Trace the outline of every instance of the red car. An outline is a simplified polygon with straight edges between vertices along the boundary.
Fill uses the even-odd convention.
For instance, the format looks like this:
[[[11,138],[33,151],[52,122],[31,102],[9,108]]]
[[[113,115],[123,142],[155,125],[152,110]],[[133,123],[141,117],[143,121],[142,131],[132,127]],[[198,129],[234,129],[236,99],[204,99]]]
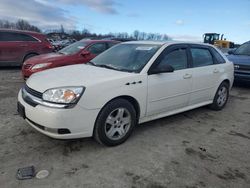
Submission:
[[[53,47],[47,39],[46,36],[40,33],[27,31],[12,30],[6,29],[0,29],[0,66],[18,66],[22,65],[24,61],[36,55],[47,53],[49,53],[53,51]]]
[[[116,44],[120,42],[116,41],[110,40],[82,40],[77,42],[76,42],[66,47],[55,53],[51,53],[34,57],[31,58],[24,62],[22,69],[23,78],[26,79],[32,74],[43,70],[58,67],[75,64],[87,63],[99,54]]]

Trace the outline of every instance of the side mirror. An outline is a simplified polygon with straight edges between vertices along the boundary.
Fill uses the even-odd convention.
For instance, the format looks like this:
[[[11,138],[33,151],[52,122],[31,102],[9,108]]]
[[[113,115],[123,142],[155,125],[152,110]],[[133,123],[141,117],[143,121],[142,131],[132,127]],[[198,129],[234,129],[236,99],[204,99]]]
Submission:
[[[235,49],[231,50],[230,50],[226,53],[230,54],[234,54]]]
[[[173,66],[169,65],[165,65],[164,67],[156,67],[152,69],[149,71],[149,75],[153,74],[168,73],[174,72],[174,70]]]
[[[88,51],[83,51],[79,54],[84,57],[90,55],[90,52]]]

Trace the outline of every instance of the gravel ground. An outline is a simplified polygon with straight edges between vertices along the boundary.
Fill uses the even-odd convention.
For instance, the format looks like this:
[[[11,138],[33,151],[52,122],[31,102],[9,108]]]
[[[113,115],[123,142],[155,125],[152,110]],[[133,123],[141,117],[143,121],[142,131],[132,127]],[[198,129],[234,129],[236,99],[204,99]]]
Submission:
[[[119,146],[110,148],[97,144],[92,138],[67,141],[54,140],[39,133],[29,126],[22,118],[18,116],[16,111],[17,93],[23,82],[18,69],[0,70],[0,181],[0,187],[5,188],[51,187],[55,188],[70,187],[150,187],[158,188],[169,187],[197,188],[201,187],[244,188],[250,188],[250,85],[240,84],[233,88],[228,104],[224,110],[218,112],[212,111],[206,107],[201,108],[144,124],[137,127],[127,142]],[[51,174],[46,178],[41,180],[35,178],[30,180],[16,180],[15,175],[18,168],[33,165],[38,170],[47,169]]]

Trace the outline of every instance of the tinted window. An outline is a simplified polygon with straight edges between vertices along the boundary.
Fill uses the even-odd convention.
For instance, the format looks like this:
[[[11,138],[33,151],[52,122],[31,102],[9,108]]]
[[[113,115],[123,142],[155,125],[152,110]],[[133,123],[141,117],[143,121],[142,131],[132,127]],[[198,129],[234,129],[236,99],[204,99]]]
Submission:
[[[199,67],[211,65],[213,64],[213,58],[209,50],[208,49],[196,48],[191,48],[191,53],[193,61],[193,67]]]
[[[20,33],[8,32],[0,32],[0,41],[37,41],[36,39],[28,35]]]
[[[106,44],[104,43],[96,43],[98,44],[93,44],[90,48],[89,46],[89,51],[93,54],[99,54],[106,50]]]
[[[239,55],[248,55],[249,57],[250,53],[250,43],[249,42],[247,43],[242,44],[239,48],[237,48],[234,54]]]
[[[164,56],[163,57],[158,66],[159,69],[163,68],[167,64],[172,66],[174,69],[175,70],[179,70],[187,68],[187,64],[188,64],[187,58],[186,49],[177,49],[169,53]]]
[[[23,34],[18,34],[21,41],[38,41],[36,39],[29,35]]]
[[[109,48],[117,44],[117,43],[108,42],[108,44],[107,42],[108,48]]]
[[[218,64],[225,63],[225,59],[220,55],[218,51],[213,48],[211,48],[213,54],[216,62]]]
[[[87,44],[88,46],[88,43],[84,41],[80,41],[76,42],[60,50],[59,53],[65,54],[68,55],[75,54],[79,52],[79,51],[84,49]]]

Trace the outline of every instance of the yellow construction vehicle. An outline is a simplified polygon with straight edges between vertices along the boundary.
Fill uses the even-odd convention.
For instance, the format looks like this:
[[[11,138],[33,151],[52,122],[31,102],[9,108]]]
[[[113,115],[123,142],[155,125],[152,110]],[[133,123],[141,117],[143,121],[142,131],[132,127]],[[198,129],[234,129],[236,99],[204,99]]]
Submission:
[[[216,46],[220,48],[234,48],[234,43],[230,41],[227,41],[226,38],[223,38],[224,34],[221,34],[221,35],[217,33],[206,33],[203,35],[204,41],[204,43],[208,43]]]

